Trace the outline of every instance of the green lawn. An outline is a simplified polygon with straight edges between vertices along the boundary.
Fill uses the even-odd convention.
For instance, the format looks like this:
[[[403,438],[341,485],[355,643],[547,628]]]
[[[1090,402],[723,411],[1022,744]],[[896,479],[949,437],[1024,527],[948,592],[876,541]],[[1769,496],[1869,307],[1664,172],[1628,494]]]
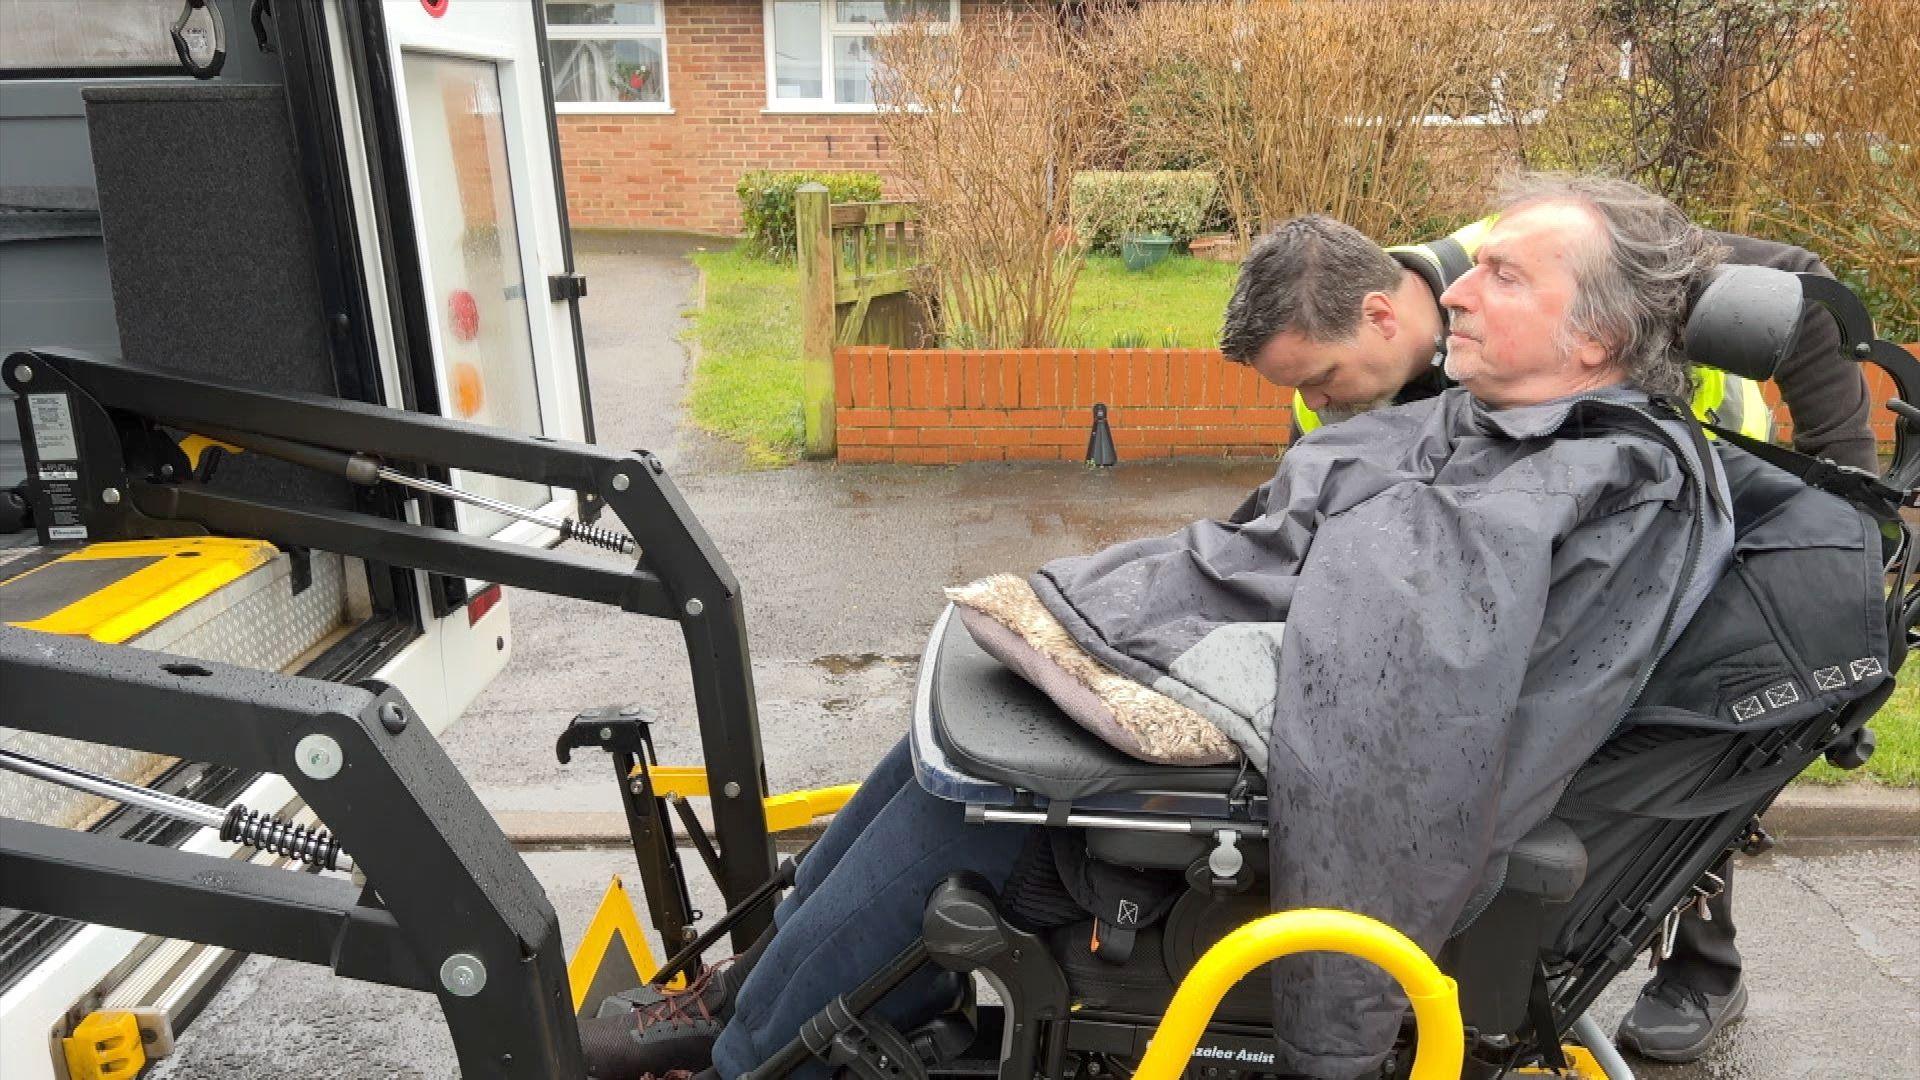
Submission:
[[[1176,256],[1140,272],[1128,272],[1117,256],[1091,256],[1079,275],[1070,311],[1067,345],[1085,348],[1147,347],[1152,348],[1203,348],[1216,346],[1223,314],[1238,272],[1235,264]]]
[[[751,461],[765,465],[787,464],[799,456],[805,439],[801,407],[800,326],[798,316],[798,277],[794,265],[761,260],[741,252],[701,252],[689,256],[704,274],[704,302],[688,335],[699,348],[699,362],[693,376],[688,405],[693,420],[702,428],[744,444]]]

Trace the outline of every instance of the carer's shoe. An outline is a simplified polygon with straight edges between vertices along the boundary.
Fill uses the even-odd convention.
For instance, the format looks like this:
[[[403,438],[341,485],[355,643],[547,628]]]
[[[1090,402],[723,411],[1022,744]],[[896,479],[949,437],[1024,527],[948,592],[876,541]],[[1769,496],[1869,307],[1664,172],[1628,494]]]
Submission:
[[[1645,986],[1639,998],[1621,1024],[1615,1039],[1622,1048],[1654,1061],[1675,1064],[1691,1063],[1701,1057],[1716,1034],[1743,1015],[1749,995],[1742,979],[1728,995],[1711,995],[1669,979],[1655,979]]]
[[[710,968],[684,990],[632,994],[638,1000],[625,1010],[585,1020],[578,1025],[590,1080],[682,1080],[711,1065],[712,1050],[723,1026],[721,1011],[728,1002],[728,983],[720,976],[723,965]]]

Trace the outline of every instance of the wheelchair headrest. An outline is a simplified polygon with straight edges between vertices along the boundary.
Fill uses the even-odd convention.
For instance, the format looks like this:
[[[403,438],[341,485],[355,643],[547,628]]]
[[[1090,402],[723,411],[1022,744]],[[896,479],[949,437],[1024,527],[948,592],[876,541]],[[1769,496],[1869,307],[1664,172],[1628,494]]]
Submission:
[[[1796,274],[1771,268],[1747,265],[1722,265],[1710,271],[1692,306],[1684,330],[1684,346],[1688,360],[1758,382],[1771,379],[1780,361],[1796,346],[1806,305],[1802,282]]]

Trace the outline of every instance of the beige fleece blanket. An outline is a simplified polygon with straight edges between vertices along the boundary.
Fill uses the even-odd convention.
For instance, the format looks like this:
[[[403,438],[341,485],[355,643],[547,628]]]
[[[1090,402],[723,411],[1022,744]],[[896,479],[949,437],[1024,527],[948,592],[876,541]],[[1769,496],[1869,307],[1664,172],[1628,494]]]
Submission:
[[[1238,760],[1239,753],[1229,738],[1201,714],[1125,675],[1118,674],[1085,651],[1048,611],[1025,579],[1011,574],[998,574],[945,591],[972,637],[990,654],[1039,688],[1078,724],[1122,752],[1148,762],[1185,765],[1224,764]]]

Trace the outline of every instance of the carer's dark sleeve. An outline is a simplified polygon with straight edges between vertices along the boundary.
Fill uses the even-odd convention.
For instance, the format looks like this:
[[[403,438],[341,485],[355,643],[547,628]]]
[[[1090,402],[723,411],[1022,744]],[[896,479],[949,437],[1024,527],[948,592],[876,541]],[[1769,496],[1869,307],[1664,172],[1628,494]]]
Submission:
[[[1810,311],[1795,351],[1783,360],[1774,377],[1793,420],[1793,446],[1798,451],[1879,473],[1877,449],[1870,425],[1871,399],[1859,363],[1842,353],[1837,324],[1821,309]],[[1714,233],[1713,238],[1730,249],[1729,262],[1832,277],[1832,273],[1818,257],[1803,248],[1736,234]]]

